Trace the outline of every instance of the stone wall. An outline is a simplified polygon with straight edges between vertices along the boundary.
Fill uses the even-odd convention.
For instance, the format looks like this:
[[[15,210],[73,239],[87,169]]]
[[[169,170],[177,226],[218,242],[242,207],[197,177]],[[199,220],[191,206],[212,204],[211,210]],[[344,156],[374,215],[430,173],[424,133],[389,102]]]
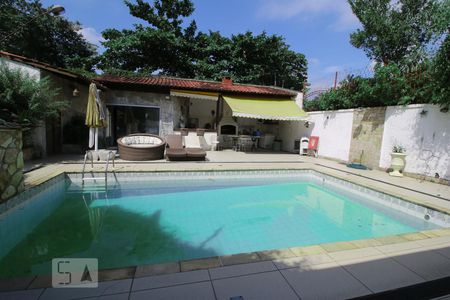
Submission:
[[[367,108],[354,111],[352,131],[352,136],[350,146],[350,151],[349,160],[352,162],[359,162],[371,168],[378,168],[380,160],[380,154],[384,128],[386,107],[378,107],[374,108]]]
[[[168,134],[172,134],[174,129],[179,126],[179,121],[181,114],[181,103],[179,98],[171,96],[167,93],[162,93],[140,92],[134,91],[112,90],[108,90],[106,97],[106,105],[145,106],[156,107],[160,109],[160,118],[159,135],[164,136]]]
[[[23,166],[24,166],[23,160],[22,143],[22,133],[20,129],[0,128],[0,203],[5,201],[24,190]]]

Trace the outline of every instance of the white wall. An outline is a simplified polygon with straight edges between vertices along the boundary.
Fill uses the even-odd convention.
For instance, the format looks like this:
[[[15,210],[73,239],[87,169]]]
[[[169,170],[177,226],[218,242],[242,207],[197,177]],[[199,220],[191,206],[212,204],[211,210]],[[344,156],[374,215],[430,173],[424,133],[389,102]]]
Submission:
[[[283,141],[283,150],[293,152],[294,140],[306,136],[319,136],[319,149],[318,154],[321,156],[346,161],[349,159],[351,136],[353,120],[353,110],[339,110],[341,111],[319,112],[312,112],[308,113],[310,123],[309,128],[305,127],[304,122],[282,122],[280,129],[280,137]]]
[[[310,121],[312,122],[307,131],[307,136],[319,136],[319,148],[318,152],[319,156],[327,157],[345,161],[349,160],[351,137],[353,121],[353,110],[342,110],[338,111],[322,112],[314,113],[310,113]]]
[[[199,122],[198,127],[201,128],[205,128],[205,126],[208,122],[212,126],[214,126],[216,115],[213,116],[211,112],[217,110],[217,101],[201,99],[190,98],[189,101],[190,105],[189,112],[189,118],[198,118]]]
[[[439,111],[439,106],[427,104],[423,105],[395,106],[387,107],[381,151],[380,168],[389,168],[391,160],[390,153],[394,144],[399,144],[406,148],[407,154],[405,172],[422,174],[433,177],[438,173],[440,177],[450,180],[450,113],[444,113]],[[421,115],[422,110],[427,112]]]
[[[38,69],[22,63],[14,61],[4,58],[0,58],[0,63],[5,63],[8,67],[10,69],[18,69],[32,77],[36,78],[38,81],[40,78],[40,70]]]

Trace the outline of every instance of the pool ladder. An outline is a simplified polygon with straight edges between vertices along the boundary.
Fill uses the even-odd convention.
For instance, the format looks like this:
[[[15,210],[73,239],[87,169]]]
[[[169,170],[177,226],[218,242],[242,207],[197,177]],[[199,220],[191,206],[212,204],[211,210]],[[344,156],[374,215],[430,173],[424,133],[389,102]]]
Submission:
[[[85,179],[86,180],[94,180],[92,181],[100,180],[104,180],[105,184],[107,181],[108,170],[109,166],[110,160],[112,160],[113,167],[115,167],[115,151],[109,150],[101,150],[97,151],[91,150],[87,150],[85,154],[84,159],[82,171],[82,183],[84,184]],[[104,160],[105,162],[105,170],[104,177],[89,177],[85,178],[85,173],[86,163],[89,158],[91,162],[91,169],[95,168],[94,167],[93,161]]]

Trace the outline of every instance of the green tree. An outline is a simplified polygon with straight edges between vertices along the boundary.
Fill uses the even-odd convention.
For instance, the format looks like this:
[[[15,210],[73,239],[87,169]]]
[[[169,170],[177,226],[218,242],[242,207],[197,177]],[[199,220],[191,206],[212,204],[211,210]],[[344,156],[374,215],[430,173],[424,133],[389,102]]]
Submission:
[[[103,32],[105,50],[99,65],[106,73],[115,73],[119,70],[131,71],[143,74],[150,74],[156,72],[166,75],[190,77],[194,75],[192,65],[192,52],[196,29],[195,21],[191,21],[187,27],[183,28],[184,19],[192,14],[194,7],[190,0],[156,0],[151,4],[142,0],[138,0],[135,2],[125,1],[132,15],[147,22],[148,26],[136,24],[133,29],[127,29],[120,31],[116,29],[108,29]]]
[[[324,93],[318,99],[304,103],[308,110],[329,110],[347,108],[395,105],[404,105],[416,103],[436,103],[448,109],[450,105],[450,65],[449,61],[450,53],[450,41],[448,35],[450,31],[450,0],[400,0],[396,1],[384,0],[348,0],[354,12],[364,27],[351,34],[351,42],[355,47],[363,49],[370,58],[378,62],[372,78],[355,77],[351,76],[342,82],[338,89]]]
[[[437,0],[400,0],[396,1],[386,0],[348,0],[353,12],[358,18],[364,27],[351,34],[350,39],[351,44],[358,48],[363,49],[369,58],[385,64],[392,63],[398,63],[417,64],[422,58],[426,57],[427,52],[430,48],[431,43],[439,40],[448,28],[450,12],[448,0],[441,1]]]
[[[75,68],[92,71],[92,66],[94,62],[91,59],[95,52],[94,46],[88,43],[78,31],[81,28],[79,22],[72,22],[60,16],[54,16],[47,13],[40,0],[0,0],[0,49],[6,51],[32,58],[60,67],[69,68]]]
[[[209,32],[209,34],[200,33],[197,38],[197,59],[195,63],[195,78],[219,80],[225,75],[232,76],[234,81],[242,83],[248,83],[264,85],[271,85],[289,88],[302,89],[307,76],[307,63],[304,55],[291,50],[282,37],[275,35],[268,35],[264,32],[258,35],[248,32],[241,34],[233,35],[229,38],[221,36],[219,32]]]
[[[230,39],[221,35],[220,32],[214,32],[210,31],[209,33],[199,33],[196,38],[194,54],[196,54],[194,66],[195,72],[195,76],[197,79],[212,80],[221,80],[224,76],[228,76],[232,75],[231,72],[233,60],[233,45]]]
[[[51,86],[49,78],[42,78],[39,80],[18,69],[9,68],[6,64],[2,63],[0,65],[0,106],[4,112],[8,112],[8,114],[2,114],[1,122],[9,122],[12,120],[7,117],[12,114],[16,115],[20,124],[24,127],[33,127],[39,125],[39,123],[49,117],[55,117],[59,116],[60,111],[68,106],[67,101],[61,101],[55,100],[60,90]],[[3,115],[7,115],[6,119]]]
[[[414,69],[414,71],[404,72],[400,65],[392,63],[387,65],[378,64],[375,68],[373,78],[364,78],[360,76],[349,76],[341,82],[338,88],[331,90],[320,95],[317,99],[305,102],[305,108],[308,110],[332,110],[365,107],[370,107],[396,105],[402,105],[431,102],[432,97],[435,84],[431,74],[432,66],[429,62],[423,62]]]
[[[306,59],[303,54],[297,53],[289,49],[289,46],[285,43],[284,38],[276,35],[268,35],[264,32],[258,35],[254,35],[250,32],[231,36],[232,48],[232,55],[231,72],[238,82],[250,83],[266,85],[271,85],[290,88],[302,89],[306,78],[307,64]]]
[[[213,80],[218,80],[227,75],[232,76],[235,82],[271,85],[275,85],[283,87],[301,89],[306,78],[307,63],[304,55],[291,50],[282,37],[263,33],[256,35],[250,32],[234,35],[230,38],[222,36],[219,32],[198,33],[195,21],[186,22],[186,18],[190,16],[194,10],[192,2],[188,0],[155,0],[151,3],[141,0],[135,2],[125,1],[132,15],[146,21],[149,26],[135,25],[133,29],[119,31],[115,29],[109,29],[103,32],[106,50],[102,57],[100,67],[108,74],[129,74],[128,72],[147,75],[156,73],[166,75]]]
[[[436,55],[431,65],[431,74],[434,85],[433,88],[433,96],[432,100],[434,103],[442,105],[444,108],[449,109],[450,107],[450,36],[447,36],[439,50]]]

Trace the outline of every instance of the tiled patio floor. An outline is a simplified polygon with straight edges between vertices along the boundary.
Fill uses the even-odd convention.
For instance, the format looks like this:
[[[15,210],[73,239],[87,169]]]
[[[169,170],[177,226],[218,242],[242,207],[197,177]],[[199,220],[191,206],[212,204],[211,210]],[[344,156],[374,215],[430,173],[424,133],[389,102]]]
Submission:
[[[450,276],[450,235],[438,239],[423,240],[420,245],[414,242],[405,243],[400,247],[389,245],[311,255],[284,259],[280,259],[183,272],[152,276],[130,278],[100,282],[98,288],[75,289],[65,288],[56,289],[52,288],[32,289],[0,293],[0,299],[56,299],[60,300],[69,299],[224,299],[240,296],[246,299],[344,299],[377,293],[425,282],[426,281]]]
[[[379,241],[354,241],[351,248],[344,245],[328,245],[290,249],[287,256],[281,250],[277,258],[271,253],[259,253],[255,259],[250,254],[232,257],[234,265],[227,266],[227,257],[220,257],[219,267],[183,272],[182,266],[175,264],[165,268],[171,274],[155,275],[143,266],[122,275],[110,276],[115,280],[101,282],[97,289],[69,289],[35,288],[40,286],[36,281],[26,282],[27,290],[0,293],[0,299],[161,299],[228,299],[242,295],[244,300],[253,299],[345,299],[389,290],[450,276],[450,234],[423,239],[421,232],[410,236],[406,239]],[[417,202],[450,212],[450,186],[442,185],[412,178],[393,178],[384,172],[375,170],[365,171],[350,169],[334,161],[304,157],[293,154],[251,153],[221,151],[208,153],[209,162],[194,162],[170,163],[163,161],[136,163],[118,160],[115,170],[119,172],[136,171],[225,170],[272,169],[312,169]],[[64,172],[81,172],[81,156],[52,158],[43,162],[46,166],[26,174],[26,186],[33,186]],[[97,164],[94,168],[99,172],[103,165]]]

